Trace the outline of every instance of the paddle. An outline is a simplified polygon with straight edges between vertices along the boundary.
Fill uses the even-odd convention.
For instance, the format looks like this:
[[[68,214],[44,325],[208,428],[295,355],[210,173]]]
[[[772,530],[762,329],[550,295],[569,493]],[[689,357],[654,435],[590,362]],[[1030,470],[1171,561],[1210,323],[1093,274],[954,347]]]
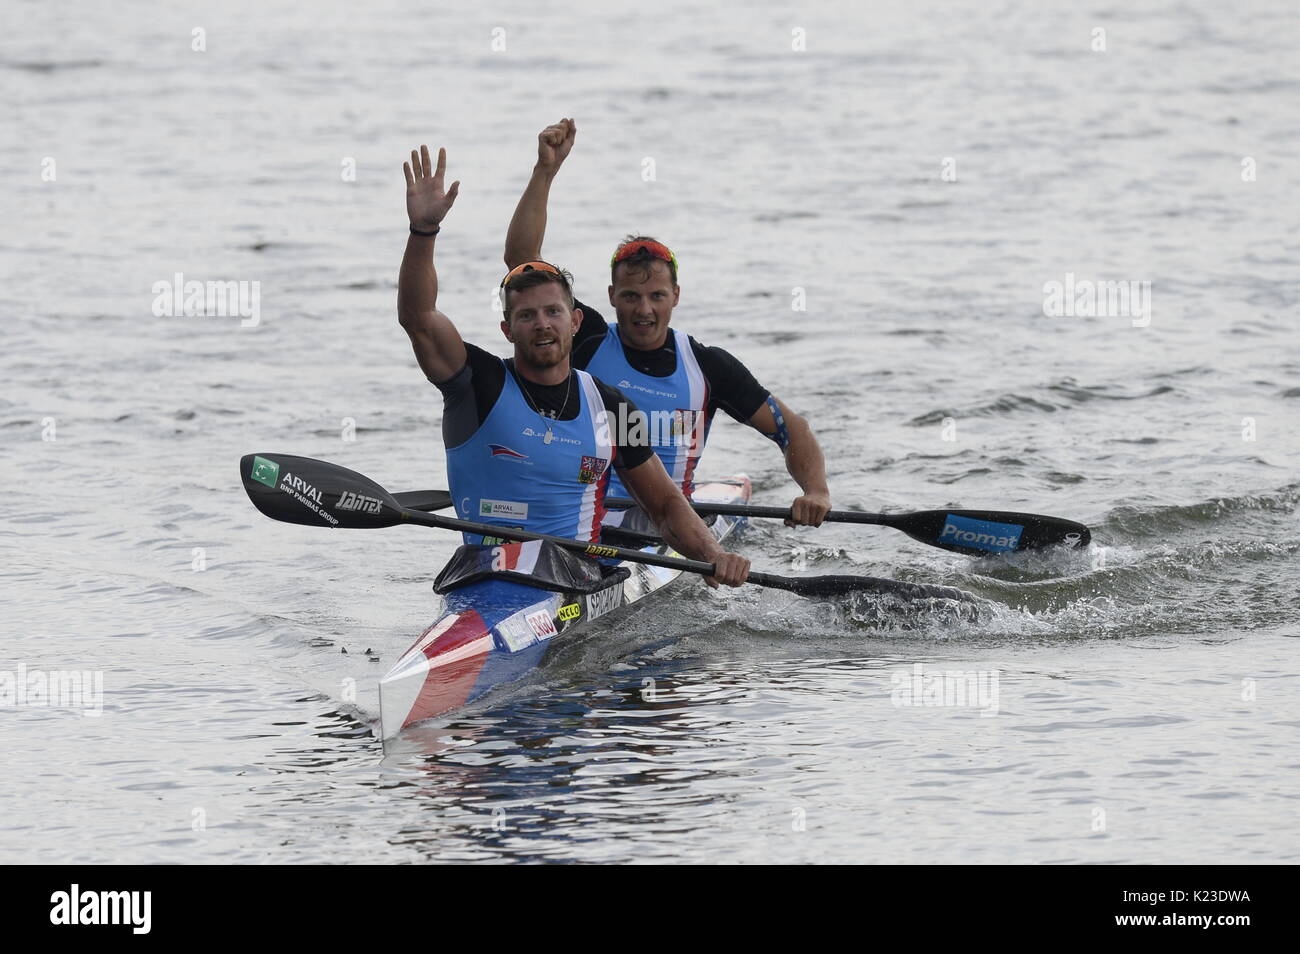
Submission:
[[[590,544],[566,538],[433,515],[407,506],[370,478],[340,466],[315,459],[272,453],[243,456],[239,469],[244,488],[255,507],[266,516],[282,522],[339,528],[376,528],[408,523],[520,541],[541,540],[589,558],[610,558],[712,576],[715,566],[704,562],[600,544]],[[747,582],[810,596],[835,596],[863,593],[891,594],[909,598],[940,598],[978,602],[976,597],[954,588],[857,576],[786,577],[751,570]],[[432,492],[409,492],[403,495],[410,502],[437,502]]]
[[[419,491],[397,492],[392,495],[401,506],[412,510],[431,511],[441,510],[452,506],[452,499],[448,490],[429,490],[427,491]]]
[[[1088,526],[1058,517],[1003,511],[963,510],[933,510],[899,514],[890,514],[832,510],[826,516],[825,521],[880,525],[900,530],[919,542],[951,551],[976,556],[986,556],[991,553],[1024,551],[1059,545],[1082,548],[1089,544],[1091,537]],[[691,503],[696,512],[755,517],[790,518],[790,508],[768,506],[701,503]],[[611,509],[625,509],[636,505],[634,500],[627,498],[607,498],[604,504]]]
[[[983,556],[998,552],[1018,552],[1054,546],[1085,548],[1091,540],[1089,528],[1083,524],[1057,517],[1015,512],[972,510],[935,510],[898,514],[886,514],[831,510],[825,519],[829,522],[839,522],[881,525],[901,530],[921,543],[968,555]],[[786,519],[791,509],[771,506],[719,504],[701,502],[691,504],[698,513]],[[450,493],[441,490],[403,492],[394,495],[399,503],[412,509],[430,511],[451,507]],[[625,509],[637,505],[631,498],[607,498],[605,502],[610,509]]]

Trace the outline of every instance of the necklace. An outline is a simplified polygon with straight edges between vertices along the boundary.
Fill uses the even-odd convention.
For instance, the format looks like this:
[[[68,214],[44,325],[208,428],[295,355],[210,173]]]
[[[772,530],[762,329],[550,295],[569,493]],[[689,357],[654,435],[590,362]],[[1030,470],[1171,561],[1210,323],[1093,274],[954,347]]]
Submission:
[[[546,432],[543,439],[545,445],[551,444],[554,439],[551,422],[567,409],[574,375],[571,370],[567,381],[565,397],[560,409],[549,418],[542,412],[534,400],[524,379],[512,367],[512,372],[523,393],[528,404],[541,419],[546,426]]]

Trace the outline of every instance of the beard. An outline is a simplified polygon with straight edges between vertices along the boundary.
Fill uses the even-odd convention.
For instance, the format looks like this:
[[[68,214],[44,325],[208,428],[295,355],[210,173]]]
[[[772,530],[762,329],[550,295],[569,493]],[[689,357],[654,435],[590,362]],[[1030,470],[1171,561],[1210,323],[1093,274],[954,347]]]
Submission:
[[[535,338],[527,341],[518,340],[516,361],[540,369],[547,369],[555,367],[567,361],[570,357],[573,339],[571,334],[567,335],[556,331],[554,344],[546,347],[540,347],[534,343]]]

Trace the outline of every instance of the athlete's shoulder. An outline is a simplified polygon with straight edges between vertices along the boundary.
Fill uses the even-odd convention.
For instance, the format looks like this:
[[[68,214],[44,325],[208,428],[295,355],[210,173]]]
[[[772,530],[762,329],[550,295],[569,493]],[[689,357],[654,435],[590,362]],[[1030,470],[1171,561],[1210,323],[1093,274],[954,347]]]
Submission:
[[[584,368],[610,333],[610,327],[598,311],[581,301],[575,299],[575,308],[580,309],[583,315],[581,323],[574,337],[572,348],[572,361],[575,367]]]
[[[445,392],[465,386],[470,381],[485,374],[490,377],[496,373],[498,367],[502,367],[502,359],[469,342],[465,342],[466,362],[459,369],[446,379],[439,381],[430,377],[429,379],[436,387]]]
[[[710,402],[724,410],[737,421],[746,422],[754,415],[767,399],[770,392],[760,384],[754,374],[737,358],[722,347],[701,345],[695,338],[689,337],[691,348],[710,389]]]
[[[709,346],[700,342],[693,336],[687,336],[692,351],[706,374],[712,369],[717,369],[724,377],[738,372],[752,376],[744,363],[730,352],[720,346]]]

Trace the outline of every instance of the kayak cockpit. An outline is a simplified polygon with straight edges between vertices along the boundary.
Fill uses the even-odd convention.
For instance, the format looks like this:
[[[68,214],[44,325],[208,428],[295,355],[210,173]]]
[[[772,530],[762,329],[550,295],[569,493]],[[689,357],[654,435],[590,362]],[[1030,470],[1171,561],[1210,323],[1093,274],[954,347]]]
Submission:
[[[443,612],[397,660],[380,684],[380,734],[386,739],[413,723],[440,716],[476,700],[495,687],[521,679],[542,664],[555,641],[672,583],[681,571],[639,563],[613,564],[576,555],[543,541],[460,547],[435,581],[434,588],[443,598]],[[602,528],[602,541],[666,554],[674,552],[655,533],[653,527],[634,509],[612,516]],[[740,504],[749,502],[749,479],[740,476],[698,487],[695,499]],[[705,519],[716,539],[724,540],[744,522],[742,517],[713,515]]]
[[[626,566],[607,565],[592,559],[578,556],[547,541],[531,541],[489,545],[461,545],[435,580],[433,586],[435,592],[442,594],[488,580],[503,580],[535,588],[566,593],[587,594],[607,588],[626,579],[630,572]]]

